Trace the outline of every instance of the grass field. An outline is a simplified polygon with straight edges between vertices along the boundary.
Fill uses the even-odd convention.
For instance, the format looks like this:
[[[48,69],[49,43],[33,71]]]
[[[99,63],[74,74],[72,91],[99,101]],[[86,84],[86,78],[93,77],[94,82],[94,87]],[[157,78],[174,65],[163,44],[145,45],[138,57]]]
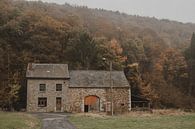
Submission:
[[[74,115],[69,118],[70,121],[78,127],[78,129],[195,129],[195,115],[193,112],[192,114],[172,115],[137,115],[129,116],[131,115],[125,116],[105,117],[98,117],[82,115]]]
[[[28,114],[24,113],[16,113],[4,112],[0,112],[0,129],[40,129],[40,124],[41,126],[40,120],[37,119]]]

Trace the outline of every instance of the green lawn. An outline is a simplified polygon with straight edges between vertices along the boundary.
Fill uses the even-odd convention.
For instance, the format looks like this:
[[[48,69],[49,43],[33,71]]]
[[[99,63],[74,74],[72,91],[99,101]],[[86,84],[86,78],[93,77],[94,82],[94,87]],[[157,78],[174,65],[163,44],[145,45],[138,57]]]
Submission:
[[[100,117],[84,116],[80,116],[74,115],[69,118],[70,121],[74,124],[80,129],[195,129],[195,114],[189,114],[185,115],[161,115],[141,116],[116,116],[112,118],[110,117]]]
[[[40,124],[41,126],[40,120],[36,119],[36,118],[31,116],[30,114],[22,113],[16,113],[4,112],[0,112],[0,129],[40,129]]]

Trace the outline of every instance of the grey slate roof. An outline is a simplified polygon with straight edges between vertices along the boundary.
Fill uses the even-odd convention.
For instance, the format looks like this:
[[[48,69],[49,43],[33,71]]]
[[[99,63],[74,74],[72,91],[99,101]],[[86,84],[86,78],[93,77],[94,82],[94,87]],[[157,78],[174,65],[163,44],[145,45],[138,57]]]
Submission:
[[[43,64],[33,63],[29,63],[27,68],[26,77],[29,78],[53,78],[58,79],[65,78],[69,78],[68,65],[66,64]]]
[[[69,87],[82,87],[86,88],[88,87],[93,88],[110,87],[110,72],[108,71],[103,71],[81,70],[72,70],[74,71],[70,71],[70,83]],[[111,75],[113,83],[113,87],[130,87],[128,82],[123,71],[113,71]]]

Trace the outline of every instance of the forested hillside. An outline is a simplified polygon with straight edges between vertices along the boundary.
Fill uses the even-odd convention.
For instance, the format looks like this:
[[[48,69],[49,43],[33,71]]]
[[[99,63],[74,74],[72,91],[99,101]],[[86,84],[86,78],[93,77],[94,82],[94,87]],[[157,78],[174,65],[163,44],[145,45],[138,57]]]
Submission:
[[[86,7],[77,7],[67,4],[63,5],[51,4],[40,2],[28,2],[24,1],[0,0],[0,106],[13,107],[18,108],[25,107],[26,97],[26,89],[25,74],[27,63],[31,62],[52,63],[67,63],[70,69],[84,69],[109,70],[109,61],[113,61],[113,70],[120,70],[125,69],[127,77],[132,87],[132,94],[139,95],[151,100],[154,108],[195,108],[195,102],[194,97],[195,93],[194,82],[194,66],[194,59],[193,55],[195,42],[194,37],[191,39],[192,34],[195,29],[195,24],[190,23],[186,24],[174,21],[164,20],[159,20],[155,18],[133,16],[118,12],[108,11],[100,9],[90,9]],[[106,57],[106,61],[101,60]]]

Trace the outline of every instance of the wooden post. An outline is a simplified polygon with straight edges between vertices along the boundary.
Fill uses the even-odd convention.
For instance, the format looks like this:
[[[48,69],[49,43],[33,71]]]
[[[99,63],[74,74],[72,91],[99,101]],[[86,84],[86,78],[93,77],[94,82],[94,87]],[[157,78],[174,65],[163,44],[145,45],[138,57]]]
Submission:
[[[111,115],[113,116],[114,112],[113,109],[114,111],[113,107],[114,109],[113,100],[113,91],[112,78],[112,61],[110,61],[110,81],[111,95]]]

